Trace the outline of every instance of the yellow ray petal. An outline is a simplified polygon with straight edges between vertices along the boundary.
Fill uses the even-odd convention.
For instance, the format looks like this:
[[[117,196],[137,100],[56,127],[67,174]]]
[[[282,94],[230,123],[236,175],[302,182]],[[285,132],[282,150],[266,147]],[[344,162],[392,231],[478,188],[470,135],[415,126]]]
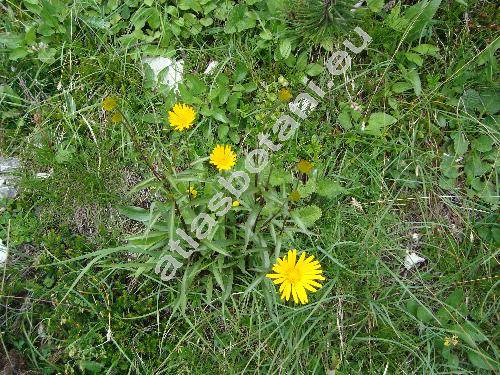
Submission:
[[[303,283],[303,287],[307,290],[308,290],[312,292],[316,292],[317,290],[317,289],[313,287],[306,281]]]
[[[283,294],[281,298],[285,297],[286,301],[288,301],[290,297],[290,294],[292,289],[292,285],[288,282],[285,288],[284,289]]]
[[[306,280],[306,283],[313,286],[317,288],[321,288],[323,286],[317,282],[312,280],[308,280],[307,282]]]
[[[292,285],[292,291],[293,297],[295,304],[298,304],[299,302],[297,293],[296,286]]]
[[[296,287],[298,295],[298,296],[302,304],[306,304],[308,301],[308,299],[307,294],[304,288],[301,284],[298,284]]]

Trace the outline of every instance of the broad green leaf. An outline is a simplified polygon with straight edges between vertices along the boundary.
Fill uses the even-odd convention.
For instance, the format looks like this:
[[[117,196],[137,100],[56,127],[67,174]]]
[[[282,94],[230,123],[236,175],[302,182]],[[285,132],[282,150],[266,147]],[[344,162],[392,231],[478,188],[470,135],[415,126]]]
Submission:
[[[336,181],[328,179],[324,178],[326,179],[322,179],[318,180],[318,184],[317,191],[318,195],[332,199],[333,199],[342,194],[345,192],[345,189]]]
[[[149,210],[144,209],[144,208],[132,206],[117,206],[117,210],[122,214],[131,219],[135,221],[145,222],[149,221],[151,216]]]
[[[467,151],[468,150],[469,142],[465,136],[463,132],[454,132],[451,137],[454,141],[454,146],[455,154],[456,156],[460,156],[464,155]]]
[[[219,108],[213,108],[212,111],[212,116],[214,119],[223,123],[228,123],[229,121],[223,109]]]
[[[384,5],[384,0],[367,0],[367,5],[370,10],[375,13],[379,12],[383,9]]]
[[[405,55],[406,57],[409,61],[414,63],[419,66],[419,67],[423,65],[423,58],[419,55],[415,53],[410,52],[406,52]]]
[[[417,318],[424,323],[429,323],[432,319],[433,321],[433,316],[429,309],[421,305],[419,305],[417,309],[416,314]]]
[[[445,347],[442,351],[442,356],[447,360],[447,364],[452,367],[454,368],[458,367],[459,363],[459,359],[457,355],[451,352],[451,350],[449,347]]]
[[[318,206],[314,205],[310,205],[304,207],[298,208],[291,211],[291,216],[293,220],[307,228],[313,225],[316,221],[320,219],[322,215],[322,211]]]
[[[408,31],[406,40],[411,41],[415,40],[422,36],[424,31],[430,24],[441,3],[441,0],[421,0],[420,2],[412,6],[405,11],[404,18],[407,22],[405,26],[408,25],[412,25],[409,31]]]
[[[368,125],[365,127],[364,132],[371,135],[378,136],[382,135],[385,129],[392,124],[396,123],[397,119],[390,115],[382,112],[377,112],[371,114],[368,121]]]
[[[200,20],[200,24],[201,24],[206,27],[207,27],[213,24],[213,19],[210,17],[206,17],[201,19]]]
[[[459,323],[457,323],[452,326],[451,329],[462,341],[466,342],[469,346],[474,347],[479,344],[487,340],[487,338],[484,334],[475,323],[468,321],[462,321]]]
[[[460,175],[458,166],[453,155],[448,155],[444,154],[441,161],[440,168],[443,174],[447,177],[451,179],[455,179],[456,178]]]
[[[27,47],[26,47],[22,46],[24,47],[19,47],[12,50],[9,55],[9,59],[14,61],[19,59],[23,58],[28,55],[28,51]]]
[[[395,82],[392,86],[392,90],[393,92],[398,94],[412,89],[413,87],[412,83],[400,81],[402,82]]]
[[[470,350],[467,353],[468,358],[474,367],[487,370],[492,371],[498,370],[499,366],[498,362],[494,361],[493,359],[483,352],[478,353],[474,351]]]
[[[291,51],[291,42],[289,38],[282,40],[279,47],[281,56],[285,59],[290,55]]]
[[[92,373],[101,373],[102,369],[103,369],[104,365],[98,362],[85,360],[82,360],[78,362],[78,363],[80,370],[84,372],[89,371]]]
[[[228,126],[224,124],[220,126],[219,126],[217,131],[218,137],[221,140],[225,140],[229,131],[229,126]]]
[[[298,187],[297,186],[297,191],[299,192],[301,197],[304,198],[308,197],[312,194],[315,193],[317,188],[316,181],[314,178],[309,178],[305,184],[300,183]]]
[[[453,307],[458,309],[464,302],[464,291],[461,289],[455,289],[447,298],[445,301],[446,304]]]
[[[483,175],[491,170],[492,165],[482,160],[479,154],[474,152],[472,155],[467,157],[466,162],[464,166],[464,170],[468,176],[473,177],[483,176]]]
[[[306,70],[306,74],[310,76],[316,76],[320,74],[324,71],[324,66],[316,63],[311,63],[307,66]]]
[[[484,134],[475,139],[472,142],[472,148],[477,151],[484,153],[486,153],[492,150],[492,147],[494,142],[492,138]]]
[[[428,55],[436,57],[439,51],[439,48],[433,45],[427,44],[421,44],[411,49],[414,51],[422,55]]]
[[[198,77],[192,74],[186,74],[185,77],[186,86],[191,90],[191,94],[196,95],[200,95],[204,93],[208,90],[207,85]]]
[[[348,130],[353,127],[352,126],[350,112],[348,109],[344,109],[339,115],[338,117],[338,121],[344,130]]]
[[[208,304],[210,304],[212,300],[213,286],[213,279],[212,275],[208,275],[207,278],[206,285],[205,302]]]
[[[73,146],[65,147],[60,146],[55,156],[55,161],[59,164],[64,164],[68,162],[72,159],[74,154],[76,150]]]
[[[273,187],[275,187],[281,185],[285,183],[289,183],[292,181],[292,177],[291,172],[283,168],[273,168],[273,169],[269,178],[269,184]]]
[[[244,64],[240,62],[236,64],[236,68],[233,74],[233,79],[235,82],[239,82],[243,81],[246,77],[248,73],[248,69],[245,64]]]
[[[405,79],[412,84],[415,94],[415,95],[420,96],[421,94],[421,83],[420,78],[418,73],[415,69],[411,69],[407,71],[406,72],[404,76]]]

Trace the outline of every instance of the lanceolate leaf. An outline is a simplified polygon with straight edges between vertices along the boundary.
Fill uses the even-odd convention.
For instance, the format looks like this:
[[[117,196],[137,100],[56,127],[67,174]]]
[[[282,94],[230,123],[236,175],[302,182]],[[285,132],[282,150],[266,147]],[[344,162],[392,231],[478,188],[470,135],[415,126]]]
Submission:
[[[301,226],[309,227],[313,225],[317,220],[321,218],[322,214],[321,210],[318,206],[314,205],[311,205],[303,207],[291,211],[291,216],[294,221]]]

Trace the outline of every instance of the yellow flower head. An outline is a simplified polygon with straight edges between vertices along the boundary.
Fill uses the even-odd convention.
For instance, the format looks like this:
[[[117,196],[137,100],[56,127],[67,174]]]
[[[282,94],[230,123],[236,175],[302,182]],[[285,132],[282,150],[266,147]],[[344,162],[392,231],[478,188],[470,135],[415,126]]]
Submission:
[[[240,202],[238,200],[234,200],[236,201],[233,201],[232,205],[233,207],[237,207],[240,206]]]
[[[281,293],[281,299],[285,299],[288,301],[291,294],[296,304],[300,303],[304,304],[308,303],[307,291],[316,292],[318,288],[323,287],[315,280],[326,280],[322,275],[322,271],[320,263],[314,260],[313,254],[306,259],[306,252],[302,253],[298,261],[296,263],[297,255],[297,250],[293,249],[288,251],[288,255],[282,258],[278,258],[272,269],[276,272],[265,276],[273,280],[274,284],[281,284],[279,290]]]
[[[289,83],[288,82],[284,77],[280,75],[278,78],[278,83],[283,86],[288,86]]]
[[[281,88],[278,94],[279,101],[288,102],[292,98],[292,94],[290,90],[286,88]]]
[[[120,123],[123,119],[123,117],[121,113],[120,112],[116,112],[112,115],[111,120],[111,122],[115,124]]]
[[[311,163],[308,161],[304,160],[300,160],[298,164],[297,165],[297,169],[301,172],[307,174],[308,174],[312,171],[313,167],[312,163]]]
[[[196,189],[195,190],[193,186],[190,186],[188,190],[185,191],[190,194],[193,198],[197,198],[196,197],[198,193]]]
[[[446,337],[444,341],[444,346],[450,347],[448,346],[452,345],[454,346],[458,345],[459,341],[458,340],[458,336],[454,335],[451,337]]]
[[[174,129],[178,131],[182,131],[191,127],[194,121],[196,116],[196,112],[191,106],[184,104],[176,103],[172,110],[168,112],[168,119],[170,124]]]
[[[102,104],[102,108],[106,111],[110,111],[114,110],[117,106],[117,100],[113,97],[107,97],[103,100]]]
[[[293,190],[289,195],[289,199],[294,202],[296,202],[300,200],[301,196],[298,190]]]
[[[210,163],[217,167],[218,171],[226,170],[230,170],[235,164],[236,159],[236,155],[231,149],[231,145],[222,146],[224,145],[217,145],[213,150],[210,156]]]

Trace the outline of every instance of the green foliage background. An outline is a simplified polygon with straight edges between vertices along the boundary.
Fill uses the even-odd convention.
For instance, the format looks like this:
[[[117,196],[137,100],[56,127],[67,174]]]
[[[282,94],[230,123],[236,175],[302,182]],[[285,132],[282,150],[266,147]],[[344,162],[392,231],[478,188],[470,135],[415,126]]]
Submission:
[[[344,22],[324,22],[322,2],[245,0],[89,1],[24,0],[0,2],[0,146],[3,154],[20,156],[24,166],[19,173],[21,193],[17,199],[1,202],[0,236],[9,248],[9,263],[2,268],[0,323],[0,364],[5,367],[7,358],[22,357],[17,366],[41,373],[136,373],[140,374],[225,373],[349,374],[358,373],[493,373],[498,370],[498,300],[495,292],[498,284],[498,135],[497,4],[486,1],[448,1],[388,2],[373,0],[352,13],[350,2],[327,3],[331,14],[351,13]],[[245,151],[255,148],[258,133],[269,130],[288,105],[278,99],[278,91],[285,86],[295,95],[303,91],[304,76],[325,87],[329,79],[323,61],[348,38],[358,24],[374,39],[367,50],[354,58],[352,70],[331,91],[283,149],[274,155],[270,168],[226,218],[215,238],[179,271],[178,279],[164,284],[152,270],[173,228],[181,225],[172,205],[177,202],[187,223],[213,194],[218,175],[205,159],[217,143],[228,143],[238,151],[240,167]],[[273,261],[291,247],[313,253],[321,262],[328,280],[305,307],[283,303],[265,275]],[[184,59],[185,69],[178,95],[154,81],[152,71],[140,63],[144,55]],[[199,114],[194,128],[186,133],[172,133],[166,121],[167,112],[177,100],[192,105]],[[115,96],[132,125],[141,149],[136,148],[123,123],[113,123],[100,106],[105,96]],[[155,182],[143,160],[145,154],[169,180],[171,191]],[[413,251],[426,258],[426,263],[408,271],[402,266],[406,253]],[[314,172],[307,176],[298,172],[295,165],[303,159],[313,162]],[[192,201],[184,191],[193,184],[200,194]],[[220,61],[213,75],[203,73],[212,60]],[[458,345],[444,346],[445,338],[457,336]],[[247,229],[256,223],[261,232],[251,237]],[[49,179],[34,178],[37,172],[51,172]],[[301,197],[297,202],[288,198],[295,189]]]

